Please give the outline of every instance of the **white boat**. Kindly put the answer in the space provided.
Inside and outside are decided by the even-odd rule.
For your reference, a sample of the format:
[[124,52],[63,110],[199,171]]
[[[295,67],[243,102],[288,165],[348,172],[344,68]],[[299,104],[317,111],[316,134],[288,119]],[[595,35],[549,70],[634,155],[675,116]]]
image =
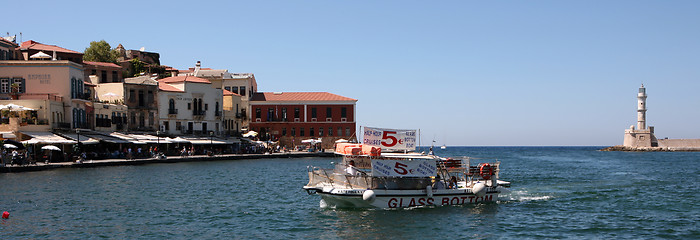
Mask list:
[[446,149],[447,148],[446,145],[442,145],[441,148],[442,149]]
[[[415,130],[404,130],[365,128],[363,144],[338,143],[334,152],[342,156],[343,160],[332,169],[324,169],[308,166],[309,183],[303,187],[309,194],[317,194],[321,196],[321,205],[326,207],[347,208],[402,208],[424,206],[458,205],[482,202],[496,202],[503,188],[511,186],[509,182],[499,180],[500,161],[476,163],[479,159],[467,158],[444,158],[433,155],[406,151],[415,147]],[[403,148],[405,152],[391,153],[381,151],[395,151]],[[371,136],[380,136],[379,141]],[[402,143],[408,146],[395,146]],[[476,165],[471,165],[473,160]]]

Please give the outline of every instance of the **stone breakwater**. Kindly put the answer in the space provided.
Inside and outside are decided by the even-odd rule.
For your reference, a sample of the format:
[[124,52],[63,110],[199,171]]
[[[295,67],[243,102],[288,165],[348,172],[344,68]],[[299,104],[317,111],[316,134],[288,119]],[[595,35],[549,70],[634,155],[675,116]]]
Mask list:
[[619,151],[640,152],[700,152],[700,148],[692,147],[628,147],[620,145],[608,147],[599,150],[602,151]]
[[40,163],[20,166],[16,165],[0,167],[0,172],[4,173],[15,172],[39,171],[62,168],[84,168],[97,167],[114,166],[137,165],[160,163],[194,162],[215,161],[235,160],[254,159],[285,158],[323,157],[332,157],[337,155],[331,152],[289,152],[285,153],[261,154],[228,154],[211,156],[203,155],[188,156],[184,157],[178,156],[168,156],[167,159],[148,158],[142,159],[131,159],[133,160],[120,159],[87,160],[81,163],[74,162],[70,162],[48,163],[50,164]]

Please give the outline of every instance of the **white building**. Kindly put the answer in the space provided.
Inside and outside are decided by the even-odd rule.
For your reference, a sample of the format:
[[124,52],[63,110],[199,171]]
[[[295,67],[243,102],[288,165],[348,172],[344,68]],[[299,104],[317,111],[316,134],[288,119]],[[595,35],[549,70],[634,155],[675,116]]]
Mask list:
[[211,131],[216,135],[220,134],[222,130],[223,106],[223,93],[221,89],[212,87],[210,81],[206,79],[190,76],[176,76],[162,79],[158,81],[159,88],[158,95],[160,131],[167,134],[180,135],[190,134],[199,135],[208,135]]

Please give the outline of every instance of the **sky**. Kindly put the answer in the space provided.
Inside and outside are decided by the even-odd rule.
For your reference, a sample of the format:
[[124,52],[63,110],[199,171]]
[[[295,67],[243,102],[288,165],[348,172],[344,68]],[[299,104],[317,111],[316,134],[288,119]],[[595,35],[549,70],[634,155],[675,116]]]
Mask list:
[[160,53],[162,64],[185,70],[201,60],[203,67],[255,74],[260,92],[328,92],[357,99],[356,119],[358,126],[410,129],[420,129],[422,146],[435,140],[437,145],[460,146],[609,146],[622,144],[624,130],[636,122],[636,94],[642,82],[647,88],[647,120],[659,138],[700,138],[700,13],[700,1],[206,1],[33,1],[31,10],[14,12],[0,24],[0,34],[22,35],[22,41],[32,40],[83,52],[91,41],[105,40],[114,47],[121,43],[126,49],[140,49]]

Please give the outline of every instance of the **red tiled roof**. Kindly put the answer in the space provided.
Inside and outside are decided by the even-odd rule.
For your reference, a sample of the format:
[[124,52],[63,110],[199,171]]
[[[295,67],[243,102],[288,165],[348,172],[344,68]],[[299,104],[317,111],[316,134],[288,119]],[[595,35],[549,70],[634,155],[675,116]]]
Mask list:
[[97,66],[112,67],[116,68],[120,68],[122,67],[118,65],[113,63],[101,62],[83,61],[84,64],[92,65]]
[[7,42],[5,43],[10,44],[16,47],[16,46],[20,46],[15,43],[5,39],[5,38],[0,37],[0,41]]
[[52,51],[68,53],[81,54],[83,53],[59,47],[54,45],[50,45],[42,44],[38,42],[31,40],[23,42],[22,42],[20,46],[20,49],[30,49],[44,51]]
[[158,86],[160,91],[177,92],[184,92],[184,91],[177,88],[173,86],[166,83],[159,82]]
[[268,92],[264,92],[260,93],[255,93],[250,101],[358,101],[355,99],[349,98],[334,94],[326,92],[284,92],[280,93]]
[[236,93],[234,93],[225,89],[223,89],[223,95],[226,96],[242,96]]
[[201,78],[190,76],[173,76],[175,77],[170,77],[159,80],[159,82],[169,83],[184,82],[204,83],[208,83],[208,84],[212,83],[209,80]]

